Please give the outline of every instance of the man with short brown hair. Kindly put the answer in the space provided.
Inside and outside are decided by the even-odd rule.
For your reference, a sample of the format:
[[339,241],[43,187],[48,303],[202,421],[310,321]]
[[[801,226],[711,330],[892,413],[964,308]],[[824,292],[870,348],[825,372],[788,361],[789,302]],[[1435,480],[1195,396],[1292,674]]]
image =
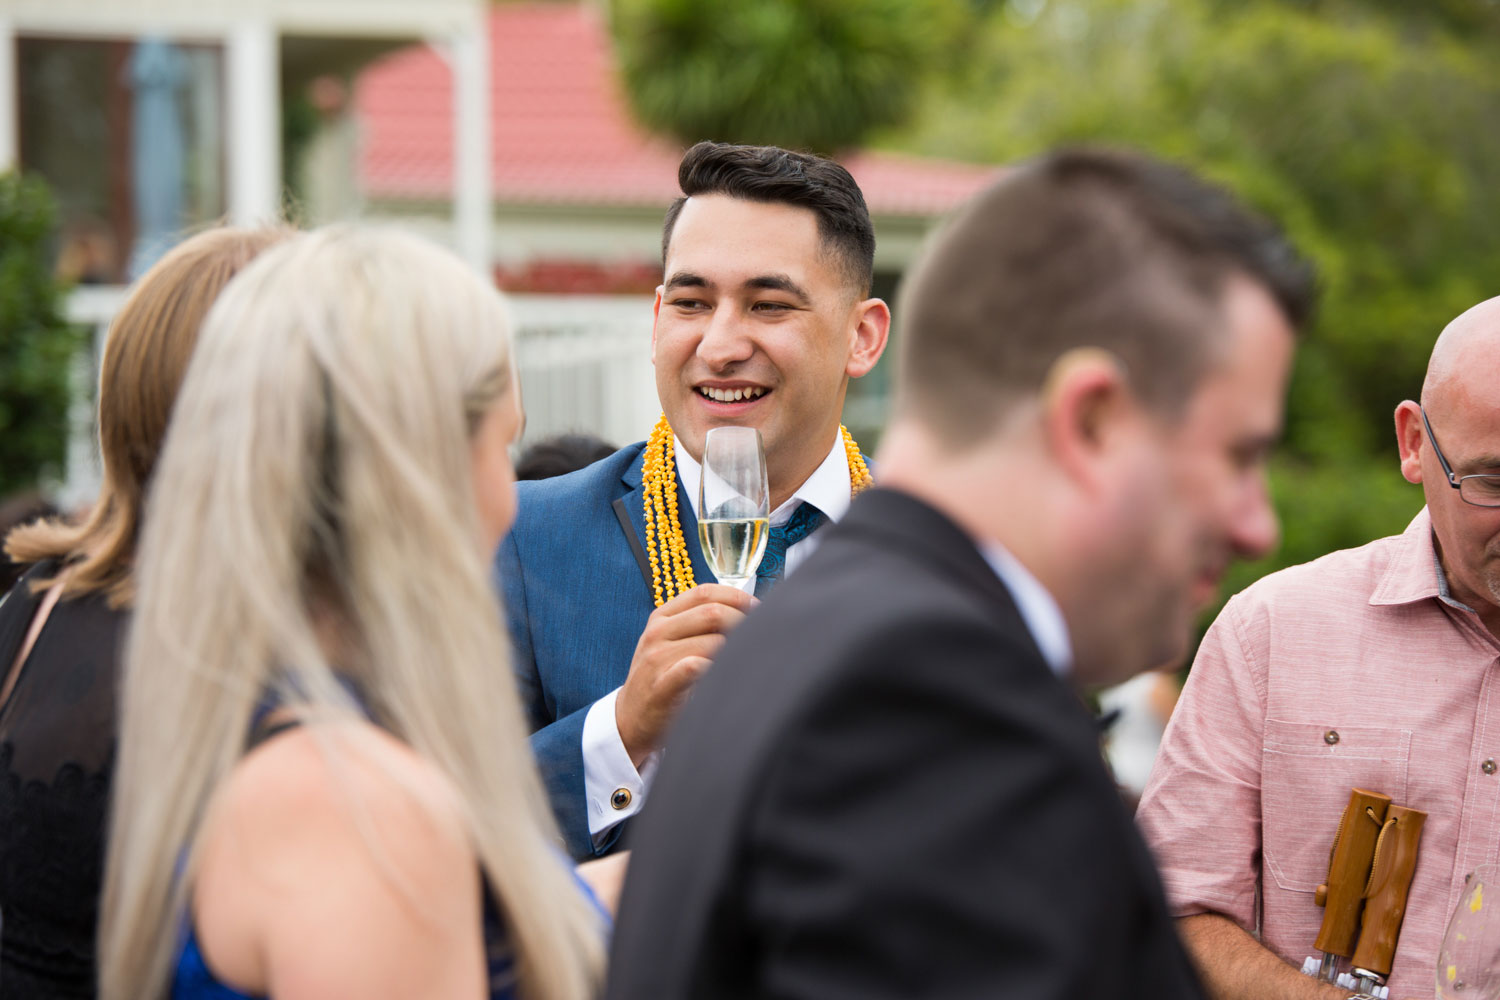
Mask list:
[[670,721],[729,633],[751,608],[752,593],[717,583],[700,550],[696,507],[704,439],[713,426],[753,427],[764,439],[771,508],[768,550],[754,586],[762,594],[817,546],[821,524],[837,521],[869,476],[857,445],[839,424],[849,380],[871,371],[884,350],[890,318],[886,303],[870,295],[875,237],[862,194],[847,170],[829,159],[773,147],[703,142],[688,150],[678,170],[683,195],[668,209],[663,230],[663,278],[654,306],[652,357],[663,416],[649,436],[572,475],[518,486],[519,518],[495,559],[517,653],[513,665],[532,732],[532,745],[569,851],[579,859],[615,850],[628,822],[643,808]]

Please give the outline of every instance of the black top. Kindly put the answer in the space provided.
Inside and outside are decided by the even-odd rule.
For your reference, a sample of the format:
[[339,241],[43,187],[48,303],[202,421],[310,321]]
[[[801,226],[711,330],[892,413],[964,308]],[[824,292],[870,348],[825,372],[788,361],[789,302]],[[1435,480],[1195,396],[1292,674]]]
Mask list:
[[[0,708],[0,962],[0,1000],[95,997],[95,935],[102,878],[109,791],[116,740],[116,677],[126,615],[109,607],[102,593],[59,600],[23,666],[11,695]],[[56,564],[48,560],[33,567],[0,605],[0,677],[10,670],[41,600],[26,584],[56,572]]]

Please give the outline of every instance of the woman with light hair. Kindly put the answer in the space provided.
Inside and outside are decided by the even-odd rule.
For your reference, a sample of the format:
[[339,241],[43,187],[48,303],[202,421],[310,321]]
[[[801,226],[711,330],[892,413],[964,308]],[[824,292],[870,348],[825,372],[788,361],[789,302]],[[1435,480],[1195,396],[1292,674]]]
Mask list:
[[29,569],[0,607],[0,899],[4,922],[0,951],[0,997],[92,998],[96,989],[95,939],[116,728],[116,692],[119,655],[135,582],[134,561],[145,498],[177,393],[205,315],[224,285],[258,253],[291,235],[291,229],[219,229],[202,232],[175,247],[139,279],[110,325],[100,364],[97,423],[104,481],[90,514],[80,524],[54,518],[14,528],[5,539],[7,555]]
[[128,646],[122,732],[101,928],[101,996],[108,1000],[172,997],[503,997],[550,1000],[591,996],[600,982],[605,917],[578,884],[564,857],[530,756],[487,565],[515,512],[509,452],[523,420],[500,296],[448,252],[395,232],[336,228],[301,237],[264,255],[229,287],[208,318],[164,450],[141,548],[138,609]]

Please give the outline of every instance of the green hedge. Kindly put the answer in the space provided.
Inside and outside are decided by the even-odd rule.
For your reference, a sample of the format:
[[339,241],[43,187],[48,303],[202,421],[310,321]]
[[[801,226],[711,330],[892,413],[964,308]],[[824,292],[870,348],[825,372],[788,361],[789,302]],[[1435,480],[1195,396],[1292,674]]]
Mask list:
[[53,275],[49,244],[54,234],[55,210],[51,194],[40,180],[10,172],[0,173],[0,497],[35,486],[47,478],[60,475],[67,450],[71,360],[83,342],[81,331],[65,323],[60,306],[63,290]]

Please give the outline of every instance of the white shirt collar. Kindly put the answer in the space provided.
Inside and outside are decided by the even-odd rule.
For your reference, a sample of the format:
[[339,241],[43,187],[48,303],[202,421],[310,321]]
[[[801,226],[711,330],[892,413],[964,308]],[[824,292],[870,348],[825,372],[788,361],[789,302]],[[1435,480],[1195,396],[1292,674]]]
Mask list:
[[985,542],[980,547],[982,555],[1009,591],[1023,620],[1042,654],[1055,674],[1061,678],[1070,672],[1072,661],[1071,644],[1065,619],[1056,601],[1036,577],[999,543]]
[[[809,502],[834,522],[840,520],[849,507],[851,499],[849,466],[841,435],[836,435],[831,449],[823,461],[792,495],[788,500],[771,512],[770,521],[771,525],[780,525],[786,522],[801,502]],[[685,449],[680,441],[674,439],[675,457],[679,476],[695,517],[699,516],[698,505],[698,494],[701,466]]]

